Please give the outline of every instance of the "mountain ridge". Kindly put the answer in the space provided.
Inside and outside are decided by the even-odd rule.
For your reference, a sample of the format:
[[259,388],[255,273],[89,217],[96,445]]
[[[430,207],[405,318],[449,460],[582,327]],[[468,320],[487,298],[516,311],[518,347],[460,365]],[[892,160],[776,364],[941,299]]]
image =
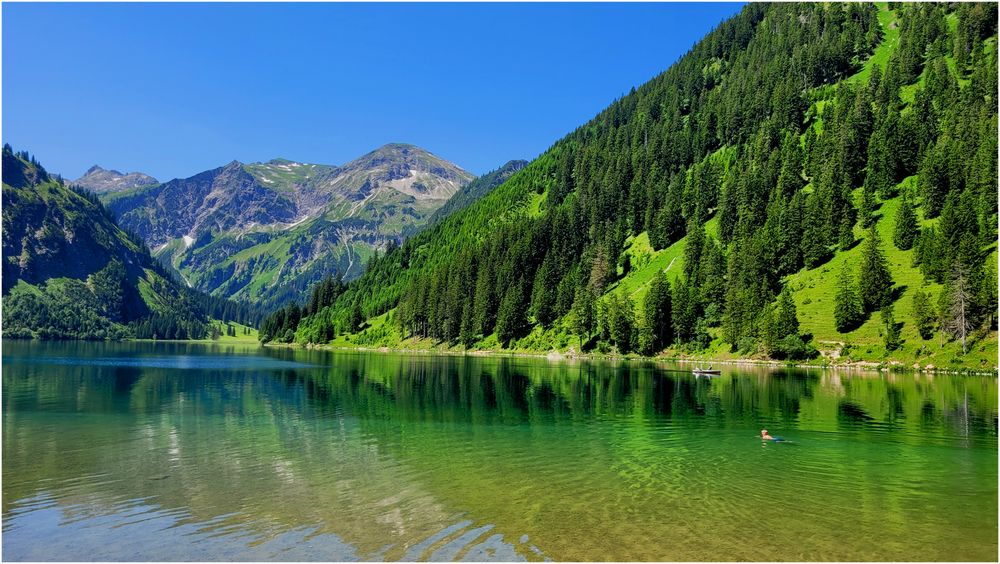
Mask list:
[[191,286],[218,296],[248,300],[278,301],[335,271],[348,278],[359,275],[367,258],[391,243],[398,244],[406,231],[420,225],[473,177],[470,173],[418,146],[390,142],[340,166],[304,163],[282,158],[247,165],[238,161],[186,178],[104,195],[104,201],[123,225],[136,232],[154,249],[154,253]]
[[70,182],[71,185],[79,186],[99,194],[132,189],[142,186],[154,184],[158,182],[155,178],[144,173],[138,172],[123,173],[113,169],[105,169],[96,164],[88,169],[83,176]]

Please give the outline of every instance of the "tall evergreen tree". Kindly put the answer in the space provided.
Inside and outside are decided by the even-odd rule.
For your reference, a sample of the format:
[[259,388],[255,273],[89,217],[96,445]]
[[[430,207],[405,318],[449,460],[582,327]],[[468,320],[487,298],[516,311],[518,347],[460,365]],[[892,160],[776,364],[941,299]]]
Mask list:
[[589,340],[593,333],[595,326],[595,297],[588,285],[581,285],[577,289],[571,312],[572,320],[572,330],[579,337],[581,352],[585,343]]
[[926,340],[931,338],[934,334],[935,316],[934,309],[931,303],[929,294],[919,289],[913,296],[913,313],[915,325],[922,339]]
[[364,321],[364,318],[361,309],[360,300],[355,300],[353,307],[352,305],[350,320],[351,333],[359,331]]
[[621,353],[626,353],[631,351],[633,347],[635,320],[634,301],[624,292],[609,294],[606,300],[607,321],[610,338]]
[[[872,226],[878,220],[875,210],[877,205],[874,191],[866,187],[861,190],[861,199],[858,210],[861,226],[866,229]],[[850,243],[853,243],[853,231],[852,235]]]
[[472,312],[472,301],[466,300],[463,306],[462,318],[459,335],[459,340],[465,348],[470,348],[475,344],[476,336],[474,329],[475,324]]
[[790,335],[797,335],[799,330],[799,323],[795,303],[787,286],[785,286],[779,296],[777,304],[777,308],[775,316],[775,334],[780,339]]
[[863,318],[863,310],[848,263],[846,261],[840,271],[835,299],[834,317],[837,331],[843,333],[849,332],[858,326]]
[[854,244],[855,240],[853,228],[854,223],[849,216],[845,215],[842,218],[839,224],[838,236],[837,243],[841,251],[849,250]]
[[524,283],[522,278],[519,282],[509,287],[502,300],[497,314],[496,329],[497,338],[503,347],[509,346],[511,340],[521,335],[527,325],[526,306],[523,287]]
[[973,327],[970,308],[972,297],[969,285],[969,273],[967,267],[958,261],[953,264],[949,284],[942,289],[944,295],[941,328],[954,338],[961,342],[963,354],[967,353],[967,344],[968,336]]
[[698,318],[698,309],[696,289],[682,279],[677,279],[673,284],[671,296],[671,322],[675,341],[681,344],[688,343],[694,339],[696,332],[696,325]]
[[912,204],[908,196],[904,195],[896,213],[893,240],[895,246],[901,250],[908,250],[912,248],[919,229],[915,212]]
[[872,312],[886,305],[891,299],[893,281],[881,247],[881,241],[877,226],[868,229],[858,270],[858,288],[863,308],[867,312]]
[[828,260],[830,255],[825,234],[823,229],[824,223],[823,214],[820,208],[819,198],[814,192],[806,199],[805,213],[801,246],[803,261],[806,268],[815,268]]
[[644,302],[644,328],[650,335],[649,344],[655,352],[667,346],[672,340],[671,319],[671,299],[669,283],[663,273],[655,273]]
[[896,323],[894,316],[894,308],[892,303],[890,301],[879,310],[883,326],[883,340],[886,351],[891,352],[897,349],[900,345],[901,335],[900,325]]

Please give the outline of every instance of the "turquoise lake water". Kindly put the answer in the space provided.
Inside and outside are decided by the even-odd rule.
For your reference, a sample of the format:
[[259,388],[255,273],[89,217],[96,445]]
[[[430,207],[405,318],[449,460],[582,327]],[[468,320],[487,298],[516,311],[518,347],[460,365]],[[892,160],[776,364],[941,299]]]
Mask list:
[[[997,378],[726,367],[718,378],[695,378],[684,364],[551,361],[542,359],[320,352],[233,345],[3,341],[3,468],[2,557],[6,560],[886,560],[997,560]],[[761,427],[789,441],[775,444],[757,439]]]

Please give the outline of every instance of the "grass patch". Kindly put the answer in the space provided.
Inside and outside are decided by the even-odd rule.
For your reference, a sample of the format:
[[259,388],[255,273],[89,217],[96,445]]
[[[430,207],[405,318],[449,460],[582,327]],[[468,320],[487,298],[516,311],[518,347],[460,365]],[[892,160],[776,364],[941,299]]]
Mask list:
[[[231,336],[226,334],[227,328],[227,324],[221,320],[211,319],[210,324],[220,329],[220,337],[212,342],[225,343],[240,343],[257,344],[259,341],[257,329],[232,321],[228,324],[236,329],[236,336]],[[244,334],[244,330],[249,330],[249,334]]]
[[898,26],[891,25],[898,20],[895,11],[889,9],[887,3],[877,3],[879,10],[877,16],[883,30],[883,40],[875,49],[860,71],[848,78],[843,82],[856,82],[864,84],[868,81],[872,70],[876,65],[884,72],[890,58],[899,45],[899,31]]
[[610,286],[605,294],[623,291],[632,297],[638,304],[645,295],[649,284],[658,272],[666,272],[669,280],[674,281],[683,271],[683,254],[686,241],[686,237],[659,251],[653,251],[648,239],[648,234],[644,232],[638,236],[627,241],[628,247],[624,253],[628,260],[633,260],[639,257],[640,264],[633,264],[628,275]]

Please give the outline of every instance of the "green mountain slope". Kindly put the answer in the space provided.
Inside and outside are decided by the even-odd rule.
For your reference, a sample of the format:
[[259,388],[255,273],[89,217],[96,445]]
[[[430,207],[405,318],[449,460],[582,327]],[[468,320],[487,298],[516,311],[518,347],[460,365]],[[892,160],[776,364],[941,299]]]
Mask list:
[[94,196],[72,191],[24,153],[16,154],[6,145],[3,150],[3,330],[5,336],[34,336],[58,338],[119,338],[133,335],[127,324],[155,316],[170,316],[184,325],[184,335],[202,336],[207,316],[203,309],[163,274],[143,244],[121,230]]
[[185,179],[177,179],[157,185],[107,194],[105,200],[122,225],[138,233],[165,264],[192,287],[216,296],[255,303],[280,304],[306,290],[311,284],[334,272],[348,279],[360,275],[368,258],[391,242],[398,242],[404,231],[418,228],[472,177],[455,165],[413,145],[389,144],[342,166],[317,165],[277,159],[264,163],[244,164],[237,162]]
[[434,225],[450,215],[473,204],[508,179],[515,173],[527,166],[529,162],[522,160],[510,160],[498,169],[489,172],[473,180],[452,196],[443,206],[433,213],[427,225]]
[[[294,322],[297,341],[362,344],[534,350],[589,350],[722,357],[859,360],[965,368],[996,368],[996,91],[996,5],[883,4],[752,4],[714,30],[666,72],[625,96],[482,199],[375,261],[331,305]],[[920,219],[901,244],[896,242],[896,216],[905,198]],[[845,262],[848,283],[838,285]],[[926,299],[914,306],[918,289]]]

